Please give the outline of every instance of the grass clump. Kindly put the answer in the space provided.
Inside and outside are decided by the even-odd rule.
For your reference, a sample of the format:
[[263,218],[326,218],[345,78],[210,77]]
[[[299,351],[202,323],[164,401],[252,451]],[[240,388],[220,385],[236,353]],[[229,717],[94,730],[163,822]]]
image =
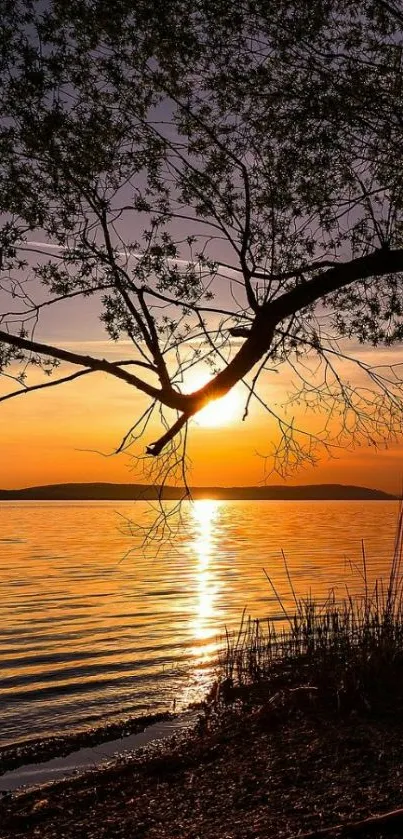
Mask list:
[[285,567],[293,596],[294,606],[291,612],[286,609],[271,579],[266,575],[282,612],[281,622],[271,619],[252,620],[243,614],[238,633],[227,633],[224,648],[219,656],[220,680],[215,696],[224,704],[236,700],[254,704],[269,703],[273,708],[279,705],[290,707],[309,704],[325,706],[339,712],[394,712],[403,708],[403,587],[402,568],[403,546],[403,510],[401,506],[389,575],[386,583],[377,580],[373,586],[369,586],[364,546],[362,553],[362,569],[358,569],[362,579],[362,593],[351,595],[348,591],[344,599],[337,599],[334,590],[322,604],[311,598],[297,598],[285,558]]

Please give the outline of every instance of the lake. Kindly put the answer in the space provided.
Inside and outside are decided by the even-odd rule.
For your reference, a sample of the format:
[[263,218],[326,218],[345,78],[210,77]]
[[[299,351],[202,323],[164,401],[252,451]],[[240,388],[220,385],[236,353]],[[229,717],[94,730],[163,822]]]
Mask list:
[[398,514],[398,502],[201,501],[183,504],[180,514],[169,518],[171,533],[143,545],[144,535],[156,514],[147,502],[1,502],[0,507],[0,744],[4,744],[97,725],[125,716],[183,707],[200,696],[213,675],[212,663],[223,629],[238,627],[243,608],[254,617],[279,616],[279,605],[262,571],[265,567],[286,605],[292,605],[282,554],[284,550],[297,594],[324,598],[333,586],[342,597],[346,584],[352,593],[361,586],[363,539],[369,578],[386,577],[391,557]]

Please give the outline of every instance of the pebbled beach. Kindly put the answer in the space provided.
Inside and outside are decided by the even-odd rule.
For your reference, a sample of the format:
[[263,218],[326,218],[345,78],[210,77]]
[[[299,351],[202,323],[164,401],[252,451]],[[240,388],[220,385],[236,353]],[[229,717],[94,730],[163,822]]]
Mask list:
[[[55,839],[100,839],[107,836],[122,839],[253,839],[283,839],[398,809],[403,805],[403,719],[390,715],[351,714],[344,717],[313,706],[305,708],[285,707],[274,713],[261,703],[259,707],[230,709],[219,715],[202,718],[193,733],[139,751],[99,771],[5,798],[0,803],[0,839]],[[402,837],[403,821],[398,818],[390,823],[358,831],[361,837]],[[347,828],[344,832],[334,831],[329,836],[357,835]]]

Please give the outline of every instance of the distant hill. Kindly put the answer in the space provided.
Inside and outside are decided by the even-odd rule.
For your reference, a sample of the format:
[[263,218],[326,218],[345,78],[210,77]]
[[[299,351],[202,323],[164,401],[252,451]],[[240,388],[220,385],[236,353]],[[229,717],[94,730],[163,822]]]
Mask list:
[[[195,499],[206,498],[222,500],[392,500],[398,497],[379,490],[359,486],[332,484],[322,484],[321,485],[287,486],[203,487],[192,487],[192,494]],[[151,485],[104,483],[68,483],[24,488],[15,490],[0,490],[0,500],[133,500],[157,500],[160,496],[160,487]],[[179,500],[183,495],[183,488],[166,486],[163,491],[163,500]]]

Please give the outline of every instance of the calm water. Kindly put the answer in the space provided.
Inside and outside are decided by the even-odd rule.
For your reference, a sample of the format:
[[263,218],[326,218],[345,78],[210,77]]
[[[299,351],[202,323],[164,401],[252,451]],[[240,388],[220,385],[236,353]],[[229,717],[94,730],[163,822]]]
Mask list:
[[244,606],[255,617],[278,614],[278,607],[262,571],[264,565],[285,600],[291,600],[280,550],[284,548],[297,592],[323,597],[334,585],[342,595],[346,582],[352,591],[359,585],[359,576],[351,571],[351,563],[361,564],[361,539],[365,541],[368,568],[372,577],[386,575],[391,554],[398,509],[394,502],[228,502],[202,501],[184,505],[176,534],[168,541],[154,543],[146,552],[141,546],[141,535],[127,525],[128,517],[146,527],[154,514],[147,503],[85,502],[4,502],[0,504],[0,744],[96,724],[127,714],[147,712],[186,705],[211,678],[211,660],[218,636],[226,627],[236,627]]

